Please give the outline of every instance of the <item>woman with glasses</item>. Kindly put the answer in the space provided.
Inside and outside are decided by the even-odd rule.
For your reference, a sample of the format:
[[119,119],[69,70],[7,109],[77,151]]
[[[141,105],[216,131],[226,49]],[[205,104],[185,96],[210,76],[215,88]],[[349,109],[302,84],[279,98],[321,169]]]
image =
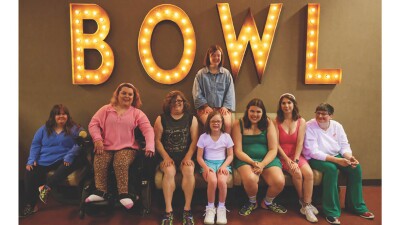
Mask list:
[[195,107],[197,111],[197,115],[201,123],[205,125],[208,114],[215,110],[218,110],[224,118],[225,124],[225,132],[231,134],[232,115],[231,111],[235,111],[235,92],[233,80],[231,74],[227,69],[223,67],[224,55],[221,47],[217,45],[212,45],[207,51],[204,61],[205,67],[199,70],[196,75],[193,86],[192,93]]
[[138,126],[145,138],[146,145],[145,150],[146,157],[152,157],[155,151],[154,144],[154,131],[147,117],[139,108],[142,105],[138,89],[129,83],[122,83],[116,88],[111,99],[110,103],[100,108],[92,118],[89,124],[89,131],[94,143],[94,149],[95,153],[94,160],[94,169],[95,185],[96,189],[93,194],[86,198],[85,202],[104,201],[108,191],[108,168],[112,163],[115,173],[120,203],[127,209],[132,208],[139,196],[128,194],[128,171],[130,166],[133,162],[138,148],[135,138],[134,131]]
[[234,153],[236,157],[234,160],[234,166],[238,171],[242,180],[244,188],[248,196],[248,202],[240,209],[239,214],[245,217],[258,207],[257,198],[256,200],[260,179],[260,175],[268,185],[265,198],[260,203],[262,208],[278,213],[286,213],[287,211],[284,207],[273,202],[276,196],[283,190],[285,183],[285,179],[282,170],[282,165],[277,156],[277,140],[276,131],[272,120],[267,117],[265,107],[261,99],[254,98],[248,104],[244,116],[235,122],[233,126],[232,135],[234,143]]
[[196,118],[190,112],[190,105],[184,94],[180,91],[171,91],[165,97],[163,105],[163,114],[159,115],[156,120],[154,125],[155,137],[155,141],[157,152],[162,156],[162,161],[160,164],[160,169],[164,174],[162,182],[162,186],[166,208],[162,220],[161,225],[173,224],[173,213],[172,200],[175,189],[175,179],[176,171],[180,170],[183,176],[181,186],[184,193],[185,201],[183,216],[183,224],[194,224],[193,217],[191,210],[191,203],[195,185],[194,169],[195,165],[192,159],[196,149],[196,145],[198,137],[198,123]]
[[342,125],[333,119],[334,108],[329,103],[322,103],[316,107],[315,114],[315,118],[307,122],[306,127],[306,133],[303,154],[309,162],[311,168],[321,171],[323,174],[322,186],[323,190],[322,195],[322,208],[328,222],[332,224],[340,224],[339,218],[341,213],[339,195],[337,186],[338,178],[338,169],[348,176],[346,188],[345,204],[345,208],[349,211],[362,217],[368,219],[374,219],[374,214],[369,211],[363,199],[362,192],[362,171],[358,161],[352,154],[352,151],[348,142],[347,136]]

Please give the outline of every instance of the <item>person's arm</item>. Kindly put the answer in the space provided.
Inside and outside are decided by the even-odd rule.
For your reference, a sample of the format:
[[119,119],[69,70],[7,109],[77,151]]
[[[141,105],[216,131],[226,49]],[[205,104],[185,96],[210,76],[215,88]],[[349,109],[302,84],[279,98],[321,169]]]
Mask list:
[[85,129],[81,128],[83,127],[77,128],[79,127],[75,126],[71,129],[72,133],[71,134],[74,141],[74,144],[64,157],[64,163],[67,167],[68,166],[73,163],[74,159],[79,155],[82,149],[82,147],[78,145],[77,140],[79,137],[79,132]]
[[227,147],[227,156],[224,162],[221,166],[219,170],[218,169],[218,173],[223,173],[221,174],[229,175],[229,170],[228,172],[227,168],[231,163],[233,160],[233,147],[229,147],[228,149]]
[[206,98],[205,97],[203,91],[202,83],[201,83],[200,79],[201,73],[201,69],[196,75],[195,79],[194,80],[192,91],[192,94],[194,102],[195,109],[204,108],[208,107]]
[[297,139],[296,148],[294,158],[295,160],[299,160],[301,154],[303,150],[304,140],[305,136],[306,124],[305,120],[303,118],[299,118],[300,121],[299,122],[300,124],[298,132]]
[[47,135],[46,132],[45,126],[43,126],[37,130],[32,141],[32,142],[29,155],[26,166],[26,169],[29,171],[33,169],[34,168],[32,167],[37,165],[37,160],[39,159],[40,153],[42,146],[43,135]]
[[232,111],[235,111],[235,93],[234,84],[232,76],[228,70],[226,70],[228,78],[227,80],[228,82],[228,88],[226,91],[226,95],[223,103],[223,107],[224,107]]
[[194,166],[194,162],[192,160],[193,154],[195,153],[197,146],[196,146],[198,139],[198,122],[196,117],[194,115],[192,118],[191,128],[190,126],[191,143],[189,147],[188,151],[182,161],[182,164],[185,165],[190,166]]
[[352,151],[349,144],[347,136],[342,125],[341,124],[337,124],[336,131],[338,138],[338,143],[340,147],[340,151],[339,152],[342,156],[346,158],[345,155],[349,156],[348,157],[347,160],[348,158],[349,160],[352,155]]
[[150,157],[154,156],[155,148],[155,141],[154,143],[155,137],[154,139],[155,136],[153,127],[152,127],[148,118],[141,110],[137,109],[137,110],[139,114],[137,121],[138,126],[142,133],[145,138],[146,145],[145,148],[145,153],[146,157]]
[[167,167],[174,164],[174,162],[165,149],[163,145],[162,140],[163,128],[161,120],[161,116],[158,116],[156,120],[154,125],[155,141],[155,146],[157,151],[161,156],[163,158],[163,162],[161,163],[161,167]]
[[240,129],[240,125],[238,120],[235,120],[232,130],[232,137],[234,144],[233,148],[234,154],[238,159],[249,164],[254,167],[255,165],[256,167],[257,162],[254,162],[247,154],[243,152],[242,145],[242,135]]
[[267,133],[268,147],[268,152],[262,161],[261,163],[260,161],[261,166],[259,167],[263,168],[267,165],[274,160],[277,155],[278,150],[277,149],[277,139],[275,127],[274,125],[268,117],[268,129]]
[[107,111],[107,105],[102,107],[94,114],[88,126],[88,129],[93,141],[94,145],[94,151],[98,154],[102,154],[104,151],[103,139],[102,134],[102,129],[104,132],[105,127],[104,127]]

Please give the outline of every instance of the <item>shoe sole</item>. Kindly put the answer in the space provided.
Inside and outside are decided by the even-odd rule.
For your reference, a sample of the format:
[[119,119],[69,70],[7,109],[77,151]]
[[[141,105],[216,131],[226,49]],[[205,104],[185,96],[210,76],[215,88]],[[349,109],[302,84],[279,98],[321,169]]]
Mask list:
[[326,221],[331,224],[338,225],[342,224],[339,222],[341,221],[335,222],[330,222],[326,217]]
[[374,215],[373,217],[369,217],[361,216],[361,215],[359,216],[366,219],[370,219],[370,220],[374,219]]

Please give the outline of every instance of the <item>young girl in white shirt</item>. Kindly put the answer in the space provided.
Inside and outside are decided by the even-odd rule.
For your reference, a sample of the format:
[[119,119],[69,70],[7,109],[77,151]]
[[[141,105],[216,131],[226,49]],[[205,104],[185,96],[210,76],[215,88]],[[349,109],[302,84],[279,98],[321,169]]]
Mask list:
[[[227,180],[231,172],[231,167],[229,166],[233,159],[233,142],[229,134],[225,133],[224,124],[224,119],[219,111],[214,111],[208,115],[205,125],[205,133],[200,136],[197,145],[198,149],[197,154],[197,160],[200,166],[202,167],[200,172],[202,173],[204,178],[208,185],[207,189],[208,203],[206,210],[204,224],[214,224],[215,215],[217,214],[217,224],[227,224],[225,202],[227,194]],[[219,198],[218,208],[216,209],[214,204],[215,200],[215,193],[218,186]]]

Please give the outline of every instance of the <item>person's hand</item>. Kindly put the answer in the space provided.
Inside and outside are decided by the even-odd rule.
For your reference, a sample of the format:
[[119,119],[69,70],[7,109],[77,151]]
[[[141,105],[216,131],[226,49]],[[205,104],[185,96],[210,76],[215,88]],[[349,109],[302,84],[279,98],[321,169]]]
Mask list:
[[208,107],[205,107],[204,111],[207,115],[208,114],[214,111],[213,110],[211,107],[207,106]]
[[191,158],[185,156],[182,161],[181,164],[181,165],[186,166],[194,166],[194,163],[191,159]]
[[145,152],[145,156],[148,157],[153,157],[154,155],[154,151],[152,151],[148,149],[146,149]]
[[219,110],[219,113],[220,111],[221,115],[225,116],[223,115],[226,115],[229,110],[225,107],[221,107]]
[[296,163],[292,160],[290,159],[287,161],[286,162],[291,171],[294,173],[298,170],[300,169],[297,163]]
[[168,157],[169,158],[166,158],[162,161],[161,166],[162,168],[169,167],[169,166],[174,165],[174,160],[173,162],[172,158]]
[[35,160],[33,164],[34,165],[26,165],[26,170],[30,171],[34,169],[34,166],[38,165],[37,164]]
[[352,168],[355,168],[359,163],[357,159],[353,156],[351,156],[349,160],[351,164],[350,164]]
[[214,170],[209,167],[205,168],[203,168],[204,170],[203,174],[204,173],[205,173],[205,177],[207,181],[207,179],[209,174],[211,173],[215,173]]
[[347,166],[351,165],[351,164],[350,160],[349,160],[345,158],[338,158],[337,160],[337,164],[341,165],[339,166],[347,167]]
[[253,162],[254,166],[252,168],[253,173],[257,175],[260,175],[262,173],[264,166],[265,165],[261,162],[254,162],[256,161]]
[[96,154],[103,154],[104,152],[104,148],[103,141],[101,140],[97,140],[99,141],[95,141],[94,144],[94,150]]
[[218,173],[221,174],[228,175],[229,173],[229,172],[226,166],[222,166],[218,169]]
[[68,167],[69,165],[70,167],[71,163],[64,161],[64,165]]

